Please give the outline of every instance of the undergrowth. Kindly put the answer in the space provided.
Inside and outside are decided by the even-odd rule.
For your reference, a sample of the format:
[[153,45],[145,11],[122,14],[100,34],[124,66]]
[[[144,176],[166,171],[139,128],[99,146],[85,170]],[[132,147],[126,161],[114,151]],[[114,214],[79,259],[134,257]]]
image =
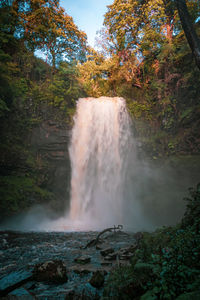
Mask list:
[[143,233],[143,237],[140,242],[138,247],[134,254],[130,266],[119,266],[111,273],[107,281],[102,299],[126,300],[131,299],[152,300],[161,299],[172,300],[170,299],[185,300],[200,299],[200,209],[200,183],[195,189],[189,189],[190,195],[186,200],[187,204],[185,213],[180,223],[173,227],[164,227],[152,233]]

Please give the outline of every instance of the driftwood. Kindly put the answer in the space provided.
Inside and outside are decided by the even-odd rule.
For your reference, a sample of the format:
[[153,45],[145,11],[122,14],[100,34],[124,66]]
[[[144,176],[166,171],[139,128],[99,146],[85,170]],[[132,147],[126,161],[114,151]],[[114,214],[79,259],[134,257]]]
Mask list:
[[114,227],[104,229],[104,230],[99,233],[95,239],[93,239],[87,243],[87,245],[83,248],[85,249],[89,247],[92,247],[97,245],[99,241],[100,237],[101,236],[105,233],[108,232],[112,232],[112,231],[116,232],[117,231],[121,231],[123,229],[123,225],[121,225],[115,226],[114,224]]

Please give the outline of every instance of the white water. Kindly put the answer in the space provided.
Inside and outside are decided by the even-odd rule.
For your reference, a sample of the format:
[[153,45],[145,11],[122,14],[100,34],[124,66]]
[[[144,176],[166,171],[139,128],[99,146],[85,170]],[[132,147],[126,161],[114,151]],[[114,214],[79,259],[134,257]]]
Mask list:
[[78,101],[74,127],[72,133],[72,138],[70,148],[70,155],[72,171],[71,186],[71,199],[70,218],[73,223],[79,222],[82,224],[90,224],[90,226],[99,228],[116,224],[120,224],[124,222],[124,213],[123,209],[125,181],[126,181],[128,157],[130,151],[134,151],[129,116],[126,107],[124,99],[116,97],[114,98],[102,97],[100,98],[82,98]]

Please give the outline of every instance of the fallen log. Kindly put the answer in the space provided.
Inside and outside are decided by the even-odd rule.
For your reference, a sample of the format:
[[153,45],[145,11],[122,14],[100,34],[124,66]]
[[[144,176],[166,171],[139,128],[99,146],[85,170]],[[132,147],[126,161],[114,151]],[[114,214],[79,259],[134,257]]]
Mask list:
[[121,231],[123,229],[123,225],[121,225],[115,226],[114,224],[114,227],[107,228],[100,232],[95,239],[93,239],[87,243],[85,247],[82,249],[85,249],[89,247],[92,247],[97,245],[101,236],[105,233],[108,232],[112,232],[112,231],[116,232],[117,231]]

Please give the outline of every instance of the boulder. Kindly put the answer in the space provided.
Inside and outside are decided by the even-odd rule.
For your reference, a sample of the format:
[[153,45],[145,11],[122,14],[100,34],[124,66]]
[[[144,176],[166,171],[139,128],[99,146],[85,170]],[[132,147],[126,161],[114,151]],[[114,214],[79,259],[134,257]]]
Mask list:
[[101,288],[104,284],[104,272],[99,270],[95,271],[97,272],[94,272],[89,282],[93,287],[97,288]]
[[33,271],[33,278],[37,281],[43,281],[47,282],[60,283],[67,282],[68,278],[66,272],[67,274],[66,268],[62,261],[60,260],[56,260],[52,261],[47,261],[43,263],[39,264],[36,265]]

